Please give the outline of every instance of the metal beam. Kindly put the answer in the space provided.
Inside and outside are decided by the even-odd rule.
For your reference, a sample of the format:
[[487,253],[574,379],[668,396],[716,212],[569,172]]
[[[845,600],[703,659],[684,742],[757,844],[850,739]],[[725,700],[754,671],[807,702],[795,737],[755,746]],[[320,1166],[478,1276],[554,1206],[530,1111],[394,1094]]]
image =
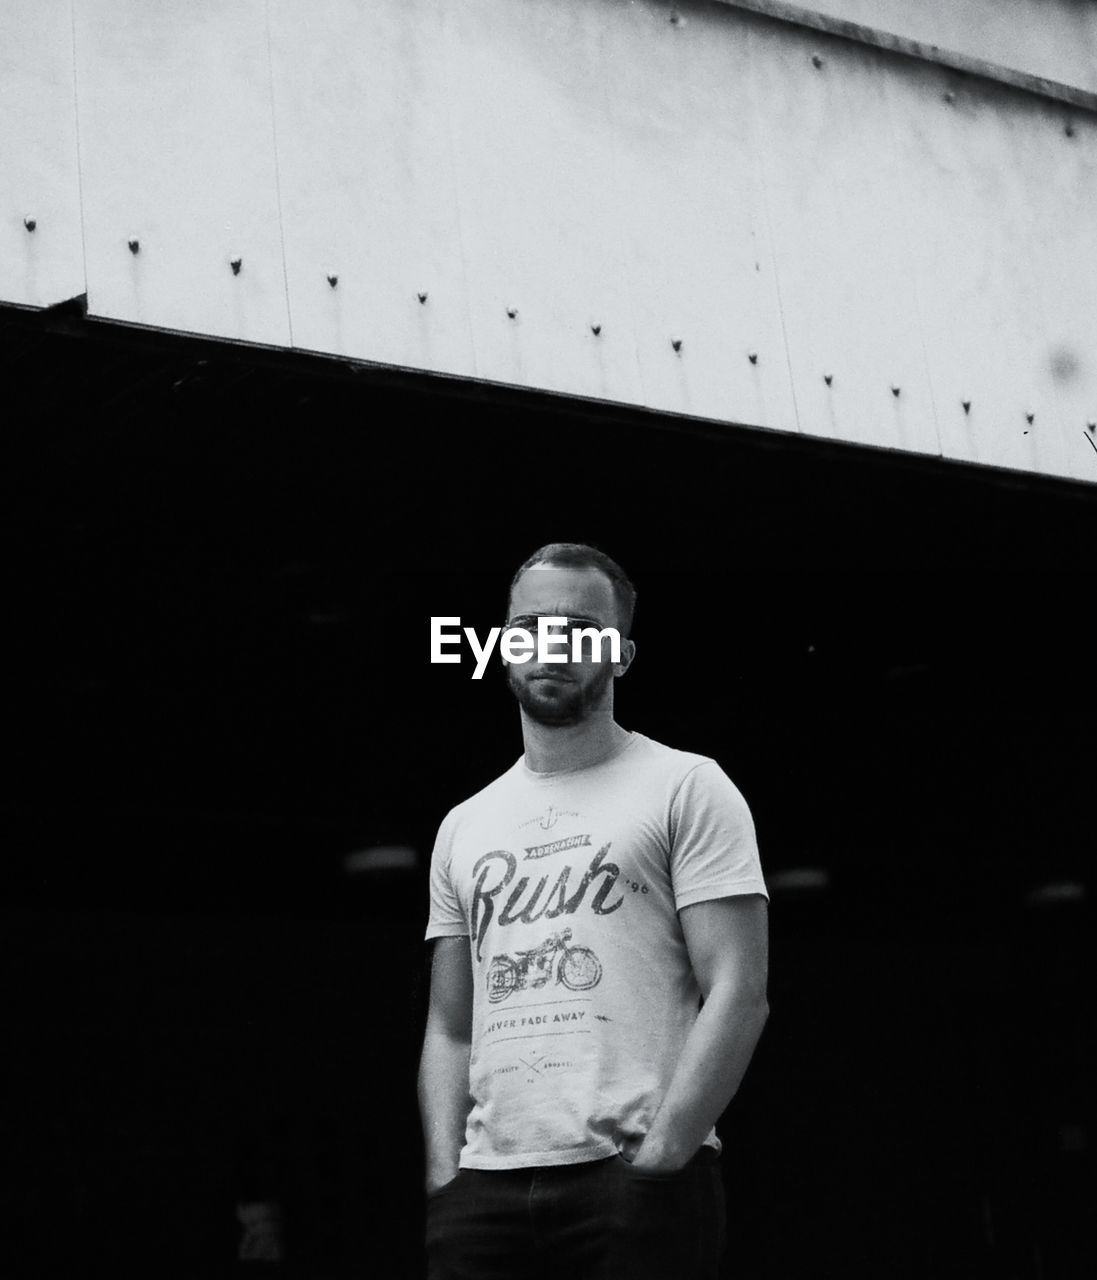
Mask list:
[[788,3],[784,0],[715,0],[726,6],[748,11],[919,60],[977,77],[1001,83],[1097,114],[1097,93],[988,60],[920,41],[872,26],[844,19],[798,4]]

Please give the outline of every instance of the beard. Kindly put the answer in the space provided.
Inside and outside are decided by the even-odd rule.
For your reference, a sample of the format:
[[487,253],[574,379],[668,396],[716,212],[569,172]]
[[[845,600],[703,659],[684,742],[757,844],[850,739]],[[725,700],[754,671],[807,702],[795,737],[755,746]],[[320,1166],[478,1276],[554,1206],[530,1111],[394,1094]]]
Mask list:
[[508,686],[521,707],[532,720],[545,726],[558,727],[580,724],[589,717],[604,697],[614,674],[612,663],[603,663],[588,684],[554,682],[544,683],[521,679],[514,664],[506,666],[506,678]]

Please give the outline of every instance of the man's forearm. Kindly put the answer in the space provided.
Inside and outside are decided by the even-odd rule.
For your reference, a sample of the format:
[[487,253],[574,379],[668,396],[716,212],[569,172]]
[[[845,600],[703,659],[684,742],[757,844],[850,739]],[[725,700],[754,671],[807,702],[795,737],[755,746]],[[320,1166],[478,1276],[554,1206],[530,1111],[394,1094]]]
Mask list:
[[433,1030],[428,1026],[421,1059],[418,1082],[419,1102],[425,1146],[427,1188],[431,1190],[454,1177],[457,1173],[459,1153],[464,1143],[466,1122],[470,1106],[468,1087],[470,1045],[467,1040],[454,1039],[442,1031]]
[[697,1150],[738,1089],[753,1054],[768,1015],[766,997],[747,991],[718,987],[711,992],[685,1042],[670,1083],[646,1137],[633,1160],[636,1167],[668,1171],[681,1167]]

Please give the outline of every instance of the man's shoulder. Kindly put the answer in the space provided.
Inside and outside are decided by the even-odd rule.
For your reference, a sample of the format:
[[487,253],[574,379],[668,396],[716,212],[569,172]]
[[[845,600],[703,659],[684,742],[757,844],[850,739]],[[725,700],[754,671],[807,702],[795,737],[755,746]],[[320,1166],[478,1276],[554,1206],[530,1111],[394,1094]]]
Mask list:
[[635,734],[638,749],[634,758],[636,763],[679,781],[701,765],[712,765],[720,767],[712,757],[699,753],[673,747],[641,734]]
[[648,795],[663,797],[664,803],[692,805],[710,803],[746,808],[747,803],[739,788],[718,760],[706,754],[675,748],[648,738],[643,738],[635,758],[637,766],[634,779]]

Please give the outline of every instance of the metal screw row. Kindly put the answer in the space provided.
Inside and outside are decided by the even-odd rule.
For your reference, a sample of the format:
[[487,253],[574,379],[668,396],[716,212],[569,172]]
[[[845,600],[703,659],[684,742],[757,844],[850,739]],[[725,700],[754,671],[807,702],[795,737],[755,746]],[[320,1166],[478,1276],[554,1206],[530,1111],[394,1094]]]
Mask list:
[[[126,242],[130,251],[135,256],[140,252],[140,241],[132,237]],[[229,262],[234,275],[239,275],[242,268],[242,258],[236,257]],[[24,218],[24,224],[28,233],[33,233],[37,226],[37,220],[29,216]],[[676,353],[680,353],[683,345],[682,338],[671,338],[671,346]],[[328,274],[326,278],[332,290],[338,286],[338,275]],[[511,320],[518,318],[518,308],[507,306],[506,313]],[[757,351],[750,351],[747,358],[752,365],[757,365],[759,357]],[[969,398],[961,401],[965,415],[970,413],[972,403]],[[417,297],[420,304],[426,304],[429,294],[424,291],[418,291]],[[1097,433],[1097,420],[1088,420],[1086,426],[1088,431]],[[901,386],[892,383],[890,391],[897,399],[901,393]],[[1036,414],[1032,411],[1026,411],[1026,420],[1030,426],[1034,424]],[[601,324],[595,323],[590,326],[593,334],[598,337],[602,330]],[[823,375],[825,384],[829,387],[833,384],[833,375],[828,372]],[[822,67],[822,59],[817,55],[813,55],[813,64]],[[1073,127],[1069,122],[1066,127],[1067,136],[1073,136]],[[945,96],[948,101],[953,101],[955,96],[950,90]],[[678,20],[672,15],[672,21]]]
[[[834,379],[834,375],[828,371],[823,374],[823,379],[827,387],[832,386]],[[891,384],[890,388],[892,395],[897,399],[901,393],[901,386],[897,384]]]
[[[972,406],[972,401],[966,397],[961,403],[965,415],[970,413]],[[1036,413],[1030,410],[1025,413],[1026,420],[1030,426],[1034,424]],[[890,387],[893,397],[898,398],[901,393],[901,387],[895,383]],[[833,375],[828,372],[823,375],[824,382],[829,387],[833,382]],[[1097,422],[1091,420],[1086,426],[1092,431],[1097,430]],[[751,355],[751,362],[755,363],[755,356]]]

